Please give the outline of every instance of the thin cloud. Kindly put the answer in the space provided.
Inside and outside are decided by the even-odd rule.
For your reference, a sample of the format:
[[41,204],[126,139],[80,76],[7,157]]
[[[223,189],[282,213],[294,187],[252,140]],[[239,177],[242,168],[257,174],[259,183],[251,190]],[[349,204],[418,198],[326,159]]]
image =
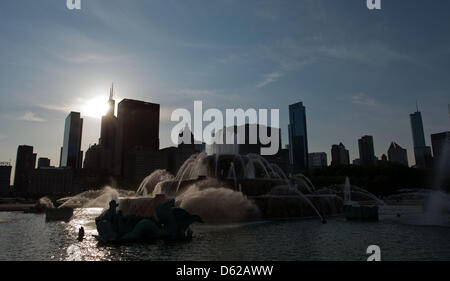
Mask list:
[[353,45],[321,46],[316,53],[321,57],[326,57],[339,60],[345,60],[361,62],[369,65],[382,66],[397,62],[405,62],[417,65],[423,65],[422,63],[410,56],[392,49],[387,46],[380,43],[374,42],[374,43],[359,45]]
[[275,82],[284,75],[280,72],[272,72],[274,73],[270,73],[266,75],[265,74],[263,81],[259,82],[256,87],[258,88],[262,88],[271,83]]
[[70,53],[58,53],[54,52],[52,53],[60,59],[68,63],[75,64],[104,64],[121,61],[122,60],[128,57],[122,56],[108,56],[100,54],[90,53],[68,54]]
[[0,142],[5,140],[9,137],[8,136],[1,134],[0,135]]
[[37,106],[44,109],[53,111],[64,112],[68,112],[73,111],[74,107],[73,106],[63,105],[59,105],[45,104],[47,105],[42,104],[38,104],[35,106]]
[[376,107],[380,105],[380,103],[374,99],[367,96],[368,95],[362,94],[356,94],[358,95],[353,95],[351,98],[351,102],[354,104],[367,106],[372,107]]
[[250,61],[249,54],[242,53],[236,54],[238,53],[230,53],[232,54],[225,55],[223,58],[219,59],[219,62],[223,64],[237,64],[246,63]]
[[174,43],[180,46],[185,48],[198,49],[217,50],[224,50],[233,48],[233,46],[226,45],[220,44],[213,44],[204,42],[196,41],[188,41],[178,40],[174,40]]
[[37,116],[35,113],[31,112],[27,112],[22,116],[18,117],[17,120],[33,122],[44,122],[45,120]]
[[287,73],[300,70],[312,65],[320,64],[324,62],[333,61],[346,63],[350,62],[361,63],[376,67],[385,67],[391,64],[398,63],[406,63],[426,67],[426,65],[414,57],[403,52],[398,51],[385,44],[375,41],[362,44],[349,43],[341,44],[337,44],[333,42],[326,42],[319,36],[314,36],[299,40],[295,40],[287,38],[266,44],[258,44],[247,50],[237,53],[229,53],[219,61],[220,63],[233,64],[269,63],[275,66],[276,71],[264,75],[264,79],[256,84],[258,89],[276,81]]

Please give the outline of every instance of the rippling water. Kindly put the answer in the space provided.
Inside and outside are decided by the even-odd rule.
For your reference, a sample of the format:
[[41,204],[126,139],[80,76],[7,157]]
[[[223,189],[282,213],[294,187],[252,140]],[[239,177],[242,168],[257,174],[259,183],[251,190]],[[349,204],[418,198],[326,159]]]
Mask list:
[[[167,242],[159,241],[152,244],[136,244],[116,246],[99,246],[93,235],[97,234],[94,219],[102,210],[97,208],[79,209],[75,210],[75,218],[69,223],[56,222],[46,223],[44,215],[27,214],[16,212],[0,213],[0,260],[283,260],[367,260],[366,250],[368,246],[374,244],[380,246],[382,260],[450,260],[450,227],[421,224],[421,207],[382,207],[380,221],[372,223],[348,222],[342,217],[330,217],[327,224],[322,224],[317,218],[258,222],[254,223],[222,224],[211,224],[193,225],[194,237],[190,242]],[[86,239],[81,243],[76,240],[79,226],[85,226]],[[401,213],[401,217],[397,217],[396,213]]]

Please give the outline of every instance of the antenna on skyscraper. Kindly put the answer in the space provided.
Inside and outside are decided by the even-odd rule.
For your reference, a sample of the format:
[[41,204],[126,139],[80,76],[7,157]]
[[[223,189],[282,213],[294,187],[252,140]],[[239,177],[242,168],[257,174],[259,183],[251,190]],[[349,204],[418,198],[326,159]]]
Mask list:
[[114,83],[112,83],[112,86],[110,90],[110,99],[113,99],[114,89]]
[[418,105],[418,101],[416,99],[416,112],[419,112]]

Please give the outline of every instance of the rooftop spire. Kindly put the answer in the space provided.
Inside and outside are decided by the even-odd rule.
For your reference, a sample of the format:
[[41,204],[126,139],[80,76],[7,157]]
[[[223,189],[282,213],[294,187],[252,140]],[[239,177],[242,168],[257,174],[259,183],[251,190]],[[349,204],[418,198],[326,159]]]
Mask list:
[[419,112],[418,103],[417,99],[416,102],[416,112]]
[[114,83],[112,83],[112,85],[110,89],[110,95],[109,99],[112,100],[113,99],[114,91]]

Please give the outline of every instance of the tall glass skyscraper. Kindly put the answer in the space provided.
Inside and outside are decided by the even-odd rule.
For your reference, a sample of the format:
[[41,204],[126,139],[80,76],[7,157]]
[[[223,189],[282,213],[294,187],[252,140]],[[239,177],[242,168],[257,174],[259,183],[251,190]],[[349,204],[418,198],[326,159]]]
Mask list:
[[61,150],[61,154],[60,161],[61,161],[60,166],[63,167],[81,168],[82,164],[82,159],[81,144],[82,134],[83,120],[80,116],[80,112],[71,112],[67,117],[65,121],[65,128],[64,133],[63,146]]
[[289,134],[289,143],[290,163],[293,167],[295,171],[304,170],[308,169],[308,146],[307,135],[306,114],[306,110],[302,102],[298,102],[289,106],[289,124],[288,128]]
[[432,166],[431,148],[426,146],[424,132],[422,119],[421,114],[418,110],[414,113],[410,114],[411,127],[413,139],[414,152],[416,165],[417,167],[421,167],[423,168]]
[[425,147],[425,139],[423,125],[421,114],[421,112],[417,111],[417,112],[410,114],[411,128],[412,129],[413,143],[414,147]]

